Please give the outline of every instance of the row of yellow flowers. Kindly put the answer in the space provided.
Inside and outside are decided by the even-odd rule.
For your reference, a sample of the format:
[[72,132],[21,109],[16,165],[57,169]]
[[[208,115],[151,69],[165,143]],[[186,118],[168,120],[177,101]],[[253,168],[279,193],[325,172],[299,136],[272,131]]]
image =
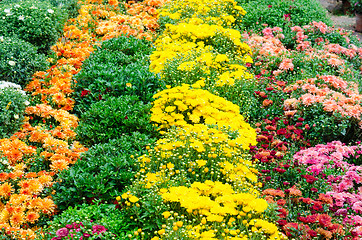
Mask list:
[[[67,111],[73,110],[74,101],[71,97],[72,91],[71,87],[73,76],[79,72],[83,63],[100,43],[100,41],[125,34],[129,34],[141,38],[153,39],[157,26],[157,15],[156,8],[162,4],[164,0],[148,0],[141,3],[131,2],[125,5],[127,14],[121,14],[118,0],[83,0],[78,18],[68,20],[64,28],[64,33],[57,43],[51,48],[57,55],[56,59],[47,59],[54,65],[45,72],[36,72],[26,89],[32,96],[32,102],[34,106],[27,107],[25,120],[22,128],[10,138],[0,140],[0,157],[8,166],[8,171],[0,173],[0,227],[9,238],[14,236],[18,239],[34,239],[38,220],[45,216],[56,214],[56,207],[51,197],[50,188],[54,183],[54,175],[60,171],[68,168],[70,164],[74,164],[87,149],[78,142],[74,140],[76,136],[75,129],[78,125],[78,118]],[[39,166],[44,168],[39,170]]]
[[139,229],[128,236],[133,239],[198,239],[202,240],[225,239],[241,240],[252,239],[285,239],[272,220],[273,207],[260,197],[259,186],[256,167],[246,152],[250,145],[256,145],[256,132],[244,119],[238,106],[217,95],[220,89],[237,86],[252,78],[245,65],[251,62],[250,49],[241,39],[240,32],[232,28],[239,25],[245,11],[232,0],[223,1],[207,0],[198,1],[192,0],[174,0],[164,5],[160,12],[160,23],[164,24],[164,29],[155,42],[156,49],[151,56],[150,70],[159,75],[162,81],[168,84],[168,88],[156,94],[151,113],[151,119],[165,136],[157,141],[154,148],[149,148],[148,153],[138,158],[140,170],[136,175],[136,180],[118,200],[126,205],[122,211],[132,219],[139,222]]

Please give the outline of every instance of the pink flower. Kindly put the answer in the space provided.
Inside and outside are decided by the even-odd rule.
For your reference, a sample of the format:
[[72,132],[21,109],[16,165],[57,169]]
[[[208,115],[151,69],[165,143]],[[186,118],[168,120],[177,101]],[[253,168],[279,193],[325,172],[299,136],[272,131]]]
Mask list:
[[355,202],[352,207],[353,210],[357,213],[362,213],[362,201],[357,201],[359,202]]
[[92,231],[93,235],[95,233],[98,233],[96,234],[104,232],[107,230],[104,226],[100,225],[95,225],[91,228],[93,229]]
[[268,28],[263,29],[262,34],[263,32],[264,36],[269,36],[273,37],[273,33],[272,28],[268,27]]
[[291,30],[294,32],[301,32],[304,30],[299,26],[294,26],[290,28],[292,29]]
[[57,229],[56,235],[59,237],[64,237],[68,236],[69,232],[70,231],[66,228],[62,228],[58,230]]
[[289,70],[293,71],[294,67],[293,62],[292,64],[292,59],[286,58],[284,59],[283,59],[279,66],[279,69],[285,70]]

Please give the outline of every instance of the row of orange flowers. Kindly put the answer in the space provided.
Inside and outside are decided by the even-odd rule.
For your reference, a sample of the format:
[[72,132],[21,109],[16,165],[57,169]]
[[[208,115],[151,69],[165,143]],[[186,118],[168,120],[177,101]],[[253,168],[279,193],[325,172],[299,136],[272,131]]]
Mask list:
[[[26,117],[22,128],[10,138],[0,140],[0,156],[8,165],[8,171],[0,173],[0,229],[5,229],[5,234],[15,236],[19,239],[34,239],[36,236],[35,231],[39,228],[35,225],[41,217],[56,214],[56,207],[51,197],[49,188],[54,184],[56,173],[69,167],[70,164],[74,164],[87,149],[78,142],[74,140],[76,136],[75,129],[78,125],[78,118],[68,112],[73,109],[75,102],[71,97],[73,76],[81,70],[82,63],[94,51],[95,47],[100,45],[101,41],[126,34],[150,40],[154,38],[157,27],[157,9],[165,0],[147,0],[141,3],[129,2],[125,4],[126,14],[122,14],[120,9],[121,3],[116,0],[83,0],[78,18],[68,20],[61,38],[51,49],[56,53],[57,59],[47,59],[54,65],[45,72],[36,72],[26,89],[32,96],[32,102],[37,104],[26,109]],[[37,164],[46,169],[34,170]]]

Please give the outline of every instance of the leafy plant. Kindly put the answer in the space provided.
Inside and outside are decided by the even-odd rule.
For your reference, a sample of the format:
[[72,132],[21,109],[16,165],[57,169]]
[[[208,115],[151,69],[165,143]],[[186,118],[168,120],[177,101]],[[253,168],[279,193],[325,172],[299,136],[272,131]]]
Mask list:
[[[57,7],[63,9],[67,12],[69,18],[75,18],[78,14],[79,9],[80,11],[80,5],[78,0],[49,0],[50,3],[55,7]],[[47,0],[42,0],[45,1]]]
[[290,32],[289,26],[299,25],[300,26],[305,25],[312,21],[322,21],[332,26],[331,20],[327,16],[326,11],[317,0],[297,0],[293,1],[289,0],[268,0],[264,1],[250,0],[237,0],[237,2],[248,12],[243,19],[243,23],[246,30],[252,30],[259,33],[266,25],[269,27],[273,27],[277,26],[282,28],[284,33]]
[[103,42],[101,47],[98,49],[85,61],[79,74],[75,76],[76,83],[73,84],[74,93],[73,97],[77,103],[75,109],[76,112],[83,112],[87,110],[91,104],[99,101],[106,95],[114,96],[129,95],[136,95],[143,101],[147,103],[151,101],[154,94],[160,87],[159,81],[148,69],[149,63],[148,56],[152,49],[150,43],[145,40],[141,40],[131,36],[123,36],[118,38],[108,40]]
[[54,44],[62,32],[66,17],[60,9],[53,6],[48,2],[35,0],[24,0],[17,2],[5,2],[0,5],[0,35],[9,36],[15,36],[36,46],[39,52],[46,53],[49,51],[50,46]]
[[107,142],[112,139],[118,138],[123,134],[131,134],[136,131],[150,135],[157,135],[156,130],[150,122],[149,112],[151,105],[139,101],[137,96],[121,96],[119,97],[109,97],[104,101],[97,102],[91,105],[89,110],[81,115],[81,121],[77,129],[78,136],[84,144],[90,146],[94,144]]
[[113,139],[108,143],[95,145],[79,160],[69,169],[62,172],[59,176],[60,183],[55,185],[55,192],[54,199],[59,209],[63,210],[70,206],[87,202],[90,203],[97,199],[104,201],[108,201],[112,202],[123,190],[125,186],[130,184],[134,174],[135,168],[134,161],[134,157],[145,152],[146,145],[153,143],[155,139],[150,138],[146,135],[135,132],[130,136],[124,135],[117,139]]
[[6,82],[0,81],[0,139],[3,138],[8,137],[18,130],[22,124],[24,118],[24,114],[25,108],[28,103],[26,94],[20,89],[20,86]]
[[[83,204],[75,207],[70,207],[60,215],[56,215],[54,219],[48,222],[48,227],[43,229],[43,233],[44,232],[49,234],[44,234],[43,238],[39,233],[37,238],[37,240],[52,239],[50,238],[56,234],[56,232],[63,228],[63,232],[67,233],[66,229],[70,230],[83,229],[89,229],[88,234],[93,232],[95,228],[100,232],[102,232],[102,239],[125,239],[125,234],[128,230],[128,225],[126,225],[122,215],[116,208],[117,206],[113,204],[99,204],[91,205]],[[75,233],[79,233],[76,230]]]
[[32,74],[36,71],[45,70],[48,65],[45,58],[44,54],[37,54],[36,48],[30,44],[22,40],[15,38],[4,37],[0,36],[0,77],[2,80],[15,83],[25,87],[28,82],[31,78]]

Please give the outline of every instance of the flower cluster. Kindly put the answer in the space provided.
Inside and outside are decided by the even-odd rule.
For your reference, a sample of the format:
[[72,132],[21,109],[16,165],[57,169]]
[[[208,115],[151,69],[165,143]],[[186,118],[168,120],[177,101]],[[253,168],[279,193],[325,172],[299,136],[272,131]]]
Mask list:
[[183,22],[187,21],[192,18],[197,18],[202,19],[208,24],[213,25],[217,25],[225,27],[233,26],[234,27],[240,25],[242,18],[246,13],[244,9],[240,6],[236,5],[234,0],[220,1],[216,1],[204,0],[200,1],[194,0],[189,0],[185,1],[175,1],[169,2],[161,9],[160,14],[160,21],[171,22],[173,23],[178,22]]
[[[162,201],[158,203],[158,208],[164,210],[163,217],[159,221],[165,222],[165,228],[158,230],[154,239],[173,237],[190,237],[194,239],[203,239],[208,232],[217,239],[227,236],[231,236],[243,238],[251,234],[272,239],[281,237],[275,225],[265,219],[262,214],[269,208],[267,202],[259,197],[258,187],[262,184],[257,182],[257,172],[255,167],[244,152],[242,145],[239,141],[238,132],[229,130],[225,128],[211,127],[201,124],[196,124],[171,129],[162,139],[158,140],[155,147],[149,150],[149,154],[141,156],[138,160],[140,169],[136,176],[137,181],[117,200],[125,204],[123,211],[133,218],[148,224],[148,219],[141,215],[149,210],[150,199],[156,199],[161,197]],[[183,218],[168,218],[170,211]],[[152,236],[154,232],[148,233],[143,233]],[[141,194],[146,191],[146,195]]]
[[80,222],[73,222],[72,224],[68,224],[64,227],[60,228],[55,231],[55,235],[49,232],[47,237],[52,237],[51,240],[74,239],[84,240],[87,239],[91,239],[95,237],[99,238],[101,237],[105,238],[109,237],[113,237],[111,233],[107,232],[107,230],[104,226],[96,224],[91,220],[89,220],[91,221],[86,223]]
[[[124,34],[132,34],[140,38],[150,39],[158,25],[156,23],[156,8],[163,4],[163,1],[146,1],[142,3],[125,4],[126,14],[120,15],[120,3],[116,0],[110,0],[103,4],[103,1],[83,1],[77,18],[68,20],[61,38],[51,49],[55,52],[55,57],[47,59],[53,66],[46,71],[36,72],[25,90],[31,94],[30,105],[25,110],[26,116],[21,128],[10,138],[0,140],[0,147],[1,157],[4,167],[0,181],[0,225],[6,235],[19,235],[19,239],[34,239],[35,235],[33,226],[44,217],[54,214],[56,207],[50,196],[50,188],[53,184],[53,176],[76,162],[79,158],[81,153],[88,150],[75,140],[76,135],[75,130],[78,125],[78,118],[68,112],[73,109],[75,103],[71,96],[72,92],[73,76],[81,70],[82,63],[94,50],[98,45],[101,38],[107,39]],[[116,21],[117,27],[111,31],[102,32],[102,26],[106,26],[109,20]],[[10,65],[15,64],[11,60]]]
[[[220,19],[213,16],[215,9],[233,3],[233,9],[240,13],[235,16],[246,13],[231,0],[216,4],[212,1],[201,1],[198,7],[193,0],[187,9],[184,1],[174,1],[161,10],[161,16],[173,24],[166,24],[163,32],[155,43],[156,49],[151,56],[151,71],[159,73],[163,81],[169,84],[168,88],[155,95],[151,118],[164,131],[163,138],[157,141],[154,148],[148,148],[148,153],[138,158],[139,171],[135,176],[136,180],[118,200],[123,207],[121,211],[132,220],[133,227],[142,227],[142,237],[157,239],[244,239],[254,238],[267,239],[284,239],[283,235],[279,232],[277,227],[269,218],[270,207],[260,195],[256,169],[245,150],[256,143],[256,133],[240,114],[240,108],[231,102],[202,88],[209,89],[217,85],[222,86],[229,83],[232,89],[234,82],[233,78],[243,80],[253,77],[246,70],[245,64],[251,62],[249,46],[241,42],[241,34],[236,29],[225,28],[231,24],[223,24]],[[128,237],[140,238],[140,232],[136,231]],[[162,223],[162,228],[155,226],[154,222]],[[228,73],[224,69],[233,71]]]
[[206,90],[198,89],[190,89],[189,85],[184,84],[182,86],[164,90],[154,96],[155,100],[152,110],[151,120],[158,124],[161,129],[166,129],[172,126],[178,126],[178,127],[195,124],[199,124],[216,125],[220,127],[228,127],[239,132],[244,149],[248,149],[250,145],[256,145],[255,139],[256,135],[254,128],[253,130],[248,123],[246,123],[242,115],[240,115],[238,106],[222,98],[212,94]]
[[355,158],[359,158],[359,156],[362,152],[362,145],[347,146],[338,141],[337,141],[326,144],[320,144],[314,147],[303,150],[298,152],[294,155],[294,159],[300,164],[305,164],[307,167],[307,171],[313,176],[320,176],[328,174],[327,183],[331,186],[331,190],[327,192],[327,194],[331,200],[329,204],[333,204],[332,210],[336,216],[342,217],[344,224],[348,224],[353,226],[352,233],[355,236],[361,236],[362,234],[360,221],[351,221],[351,219],[358,218],[362,210],[361,206],[362,202],[361,191],[362,167],[354,165],[348,162]]

